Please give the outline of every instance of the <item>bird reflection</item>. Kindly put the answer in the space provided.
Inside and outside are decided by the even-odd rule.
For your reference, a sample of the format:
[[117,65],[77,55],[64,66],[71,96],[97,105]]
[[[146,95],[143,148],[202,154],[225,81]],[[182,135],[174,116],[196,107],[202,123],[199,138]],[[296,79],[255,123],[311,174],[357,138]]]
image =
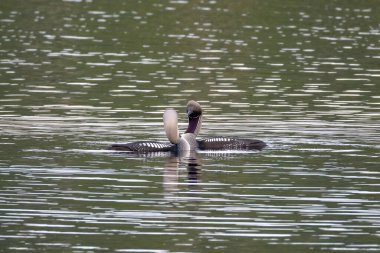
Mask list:
[[[163,171],[163,187],[166,193],[171,193],[178,192],[179,188],[179,185],[186,185],[189,189],[193,189],[198,186],[201,181],[203,163],[201,158],[205,157],[213,159],[222,159],[222,160],[245,156],[251,156],[254,152],[207,152],[205,153],[187,150],[186,151],[176,152],[138,152],[140,153],[132,152],[114,152],[119,155],[130,158],[141,158],[148,159],[157,158],[163,158],[159,163],[165,160],[165,163]],[[181,172],[185,169],[186,171],[186,182],[184,183],[180,182]]]
[[201,159],[197,153],[188,151],[190,152],[179,153],[175,155],[171,154],[167,159],[164,170],[163,187],[167,193],[178,191],[179,179],[179,170],[184,167],[186,168],[187,172],[187,184],[189,188],[196,186],[200,180],[202,169],[202,164]]

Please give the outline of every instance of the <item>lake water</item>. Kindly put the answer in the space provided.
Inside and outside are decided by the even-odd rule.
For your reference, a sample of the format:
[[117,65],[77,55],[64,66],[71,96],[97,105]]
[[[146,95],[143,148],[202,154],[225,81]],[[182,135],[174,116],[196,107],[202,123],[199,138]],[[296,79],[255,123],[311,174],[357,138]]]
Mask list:
[[[0,0],[0,252],[7,252],[255,252],[380,252],[380,28],[379,24],[380,8],[378,1],[299,0],[239,1],[222,0],[124,1],[88,0],[38,1]],[[217,136],[256,138],[267,142],[268,147],[260,152],[205,152],[186,157],[172,157],[165,153],[142,155],[103,151],[109,144],[141,140],[166,141],[161,116],[165,108],[174,107],[179,113],[181,131],[186,127],[185,105],[189,99],[197,100],[204,108],[205,116],[200,137]]]

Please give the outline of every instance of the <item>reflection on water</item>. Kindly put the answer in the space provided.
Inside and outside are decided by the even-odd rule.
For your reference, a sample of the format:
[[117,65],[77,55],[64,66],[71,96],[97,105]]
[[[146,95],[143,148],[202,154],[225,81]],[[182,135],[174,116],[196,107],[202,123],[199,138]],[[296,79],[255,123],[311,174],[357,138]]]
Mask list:
[[[306,1],[145,1],[37,1],[1,0],[0,8],[0,251],[9,252],[31,251],[122,252],[251,252],[253,248],[261,252],[282,252],[379,251],[379,163],[380,149],[378,80],[380,76],[379,59],[379,7],[375,1],[320,1],[316,5]],[[167,106],[179,110],[181,120],[185,118],[184,107],[189,99],[199,100],[206,112],[200,138],[215,136],[258,138],[270,145],[262,152],[204,152],[176,157],[161,153],[144,156],[103,151],[110,143],[143,140],[166,141],[162,125],[162,113]],[[179,128],[184,129],[187,122],[182,121]]]
[[185,167],[187,172],[187,183],[189,187],[192,185],[196,185],[200,182],[201,178],[202,166],[201,159],[197,153],[193,152],[185,152],[188,154],[182,154],[176,155],[170,154],[165,165],[163,175],[163,179],[164,189],[167,193],[174,192],[178,191],[179,177],[179,170],[183,167]]
[[[158,158],[165,162],[164,166],[162,170],[163,184],[164,190],[169,193],[174,192],[178,190],[178,184],[183,184],[179,182],[179,175],[180,171],[186,171],[187,177],[186,184],[189,186],[193,185],[197,185],[201,179],[202,167],[202,159],[199,153],[192,151],[182,151],[178,153],[168,152],[146,152],[141,153],[131,152],[109,151],[105,150],[100,153],[106,153],[115,154],[121,157],[126,157],[130,159],[154,159]],[[94,152],[99,153],[99,151],[84,151],[87,152]],[[78,152],[83,152],[83,150],[75,150]],[[209,153],[212,154],[218,154],[216,153]]]

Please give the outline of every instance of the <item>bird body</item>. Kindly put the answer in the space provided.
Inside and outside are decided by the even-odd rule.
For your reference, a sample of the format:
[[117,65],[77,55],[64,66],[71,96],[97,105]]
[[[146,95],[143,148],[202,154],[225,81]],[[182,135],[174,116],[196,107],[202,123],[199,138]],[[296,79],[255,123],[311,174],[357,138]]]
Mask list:
[[164,129],[167,137],[171,144],[167,144],[154,141],[141,141],[122,144],[113,144],[107,149],[112,150],[122,151],[141,152],[177,152],[201,150],[261,150],[266,146],[265,142],[253,139],[246,139],[223,137],[215,137],[198,140],[196,138],[200,131],[202,123],[202,116],[203,112],[200,104],[192,100],[188,102],[186,111],[188,118],[188,126],[185,132],[180,137],[178,127],[178,113],[173,109],[166,109],[163,115]]

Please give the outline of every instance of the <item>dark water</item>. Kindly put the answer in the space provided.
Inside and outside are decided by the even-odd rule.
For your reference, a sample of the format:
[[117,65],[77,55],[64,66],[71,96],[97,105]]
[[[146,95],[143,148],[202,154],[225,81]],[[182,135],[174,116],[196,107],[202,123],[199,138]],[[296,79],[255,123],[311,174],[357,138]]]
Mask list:
[[[0,8],[0,251],[5,252],[233,252],[380,252],[380,134],[379,130],[380,114],[380,46],[379,1],[305,1],[301,0],[283,1],[96,1],[27,1],[1,0]],[[233,136],[262,139],[269,144],[263,152],[208,152],[173,158],[166,154],[136,155],[105,152],[103,148],[112,143],[139,140],[165,140],[161,117],[165,107],[174,107],[180,112],[181,130],[186,126],[184,108],[189,98],[199,101],[206,111],[201,136]]]

